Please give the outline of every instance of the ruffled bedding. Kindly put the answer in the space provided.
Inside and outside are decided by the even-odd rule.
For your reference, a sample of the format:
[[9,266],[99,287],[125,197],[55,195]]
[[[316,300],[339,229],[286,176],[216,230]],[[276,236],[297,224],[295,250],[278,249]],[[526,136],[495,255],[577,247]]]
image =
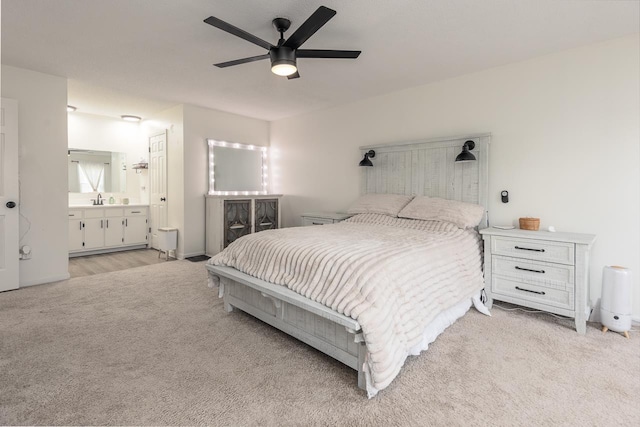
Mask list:
[[461,229],[451,223],[397,218],[379,214],[362,214],[337,224],[311,227],[299,227],[265,231],[241,237],[223,251],[209,260],[209,264],[229,266],[254,277],[283,286],[358,321],[362,329],[368,352],[364,369],[367,375],[369,396],[387,387],[399,372],[407,356],[416,352],[424,341],[425,330],[442,314],[464,302],[469,302],[483,287],[481,239],[475,229]]

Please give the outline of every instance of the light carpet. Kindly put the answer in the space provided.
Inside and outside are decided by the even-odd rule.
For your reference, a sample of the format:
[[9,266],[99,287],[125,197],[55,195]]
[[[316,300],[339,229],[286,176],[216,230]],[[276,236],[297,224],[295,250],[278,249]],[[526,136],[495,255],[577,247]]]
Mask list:
[[410,357],[393,384],[371,400],[356,386],[357,372],[241,312],[225,313],[216,291],[207,288],[204,263],[177,261],[64,281],[0,294],[0,423],[28,425],[444,425],[549,425],[590,425],[605,426],[640,425],[640,335],[633,332],[630,341],[615,333],[601,334],[596,325],[589,325],[586,336],[577,335],[570,320],[495,309],[491,318],[472,310],[447,330],[420,357]]

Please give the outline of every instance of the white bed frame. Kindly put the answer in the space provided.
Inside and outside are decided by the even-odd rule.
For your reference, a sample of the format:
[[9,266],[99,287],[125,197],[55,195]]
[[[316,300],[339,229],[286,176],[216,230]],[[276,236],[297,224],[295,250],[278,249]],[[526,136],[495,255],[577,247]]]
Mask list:
[[[488,186],[488,150],[491,134],[470,135],[361,147],[361,155],[372,149],[376,151],[372,167],[362,167],[361,194],[372,193],[389,193],[413,195],[423,195],[463,201],[487,206]],[[359,323],[355,320],[338,313],[323,305],[306,298],[283,286],[274,284],[255,278],[229,267],[207,265],[211,283],[219,283],[219,295],[224,298],[225,311],[230,312],[236,308],[252,315],[345,364],[358,372],[358,386],[365,390],[366,384],[363,368],[366,348]],[[473,153],[478,161],[472,162],[456,163],[455,158],[462,150],[463,143],[469,139],[475,142]],[[481,229],[489,225],[486,210]]]

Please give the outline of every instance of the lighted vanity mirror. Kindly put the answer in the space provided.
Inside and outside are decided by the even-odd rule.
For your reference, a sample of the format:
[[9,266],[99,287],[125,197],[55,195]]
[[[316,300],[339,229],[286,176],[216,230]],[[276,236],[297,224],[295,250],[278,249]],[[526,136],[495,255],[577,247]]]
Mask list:
[[122,193],[126,192],[126,154],[117,152],[91,150],[70,148],[68,151],[68,172],[69,192],[74,193],[94,193],[98,192],[105,193]]
[[263,147],[208,139],[209,167],[209,195],[258,195],[267,193],[267,168],[266,164],[267,148]]

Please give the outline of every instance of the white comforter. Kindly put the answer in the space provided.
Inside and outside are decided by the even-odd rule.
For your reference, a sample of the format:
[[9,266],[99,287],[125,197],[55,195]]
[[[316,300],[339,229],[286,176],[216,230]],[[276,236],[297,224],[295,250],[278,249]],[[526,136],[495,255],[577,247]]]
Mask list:
[[368,351],[365,368],[370,390],[383,390],[397,375],[410,351],[422,342],[424,330],[439,314],[478,293],[484,286],[481,264],[480,238],[475,230],[462,230],[449,223],[394,218],[384,215],[362,214],[341,223],[316,227],[300,227],[260,232],[239,239],[209,261],[212,265],[225,265],[269,282],[286,286],[294,291],[358,321],[361,326]]

